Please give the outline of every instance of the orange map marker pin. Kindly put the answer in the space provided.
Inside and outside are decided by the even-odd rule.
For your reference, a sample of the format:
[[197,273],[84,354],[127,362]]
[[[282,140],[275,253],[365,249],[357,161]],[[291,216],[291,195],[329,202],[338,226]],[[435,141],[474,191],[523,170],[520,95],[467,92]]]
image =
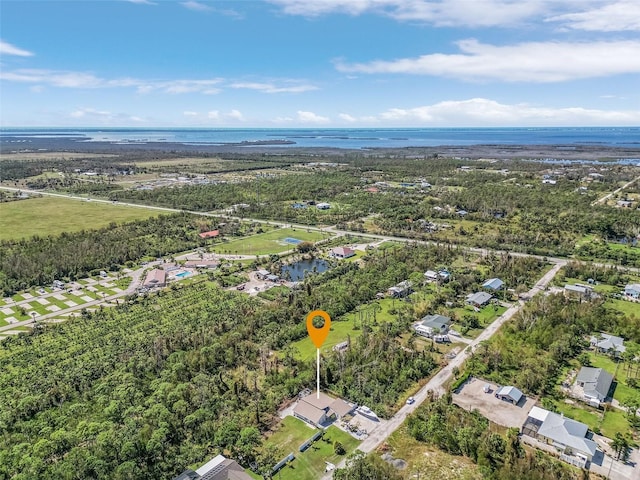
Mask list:
[[[312,341],[317,348],[317,397],[319,400],[320,386],[320,349],[327,337],[329,333],[331,322],[330,316],[324,310],[314,310],[307,315],[306,320],[307,331]],[[312,320],[317,317],[321,317],[324,321],[324,325],[319,328],[315,327]]]
[[[329,334],[331,322],[330,316],[324,310],[314,310],[307,315],[306,322],[307,329],[309,336],[316,347],[320,349]],[[322,327],[318,328],[313,325],[313,319],[316,317],[320,317],[324,320],[324,324]]]

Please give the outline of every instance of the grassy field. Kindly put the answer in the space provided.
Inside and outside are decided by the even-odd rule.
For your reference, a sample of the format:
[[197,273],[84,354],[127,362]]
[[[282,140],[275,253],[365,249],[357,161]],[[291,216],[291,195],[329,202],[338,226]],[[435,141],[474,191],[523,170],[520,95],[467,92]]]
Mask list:
[[[340,320],[332,320],[330,332],[321,349],[321,352],[330,352],[333,347],[338,344],[347,340],[348,337],[353,340],[359,337],[362,333],[359,322],[359,314],[355,312],[350,312],[342,317]],[[294,355],[301,360],[309,360],[314,358],[316,354],[316,348],[309,338],[304,338],[291,344],[297,353]],[[388,311],[393,307],[394,303],[392,299],[383,299],[359,308],[372,310],[374,303],[381,307],[376,313],[376,318],[377,322],[390,321],[392,316]],[[396,308],[400,305],[400,301],[396,300]],[[375,330],[377,326],[371,326]],[[354,325],[358,327],[354,330]]]
[[407,431],[406,423],[403,423],[400,428],[393,433],[386,442],[391,449],[390,453],[395,458],[402,459],[408,462],[408,467],[400,472],[406,480],[418,478],[425,480],[479,480],[484,478],[480,471],[480,467],[476,465],[467,457],[450,455],[423,442],[419,442],[411,437]]
[[608,438],[614,438],[616,433],[620,432],[624,435],[630,431],[630,427],[622,411],[615,409],[610,409],[605,412],[594,409],[578,402],[574,404],[568,404],[561,401],[556,404],[558,412],[563,414],[570,418],[581,422],[587,425],[591,431],[600,429],[602,435]]
[[294,244],[285,243],[283,240],[288,237],[306,241],[316,242],[325,237],[322,233],[314,231],[306,231],[301,229],[283,228],[264,233],[219,244],[214,247],[213,251],[220,254],[224,253],[242,255],[262,255],[275,254],[296,248]]
[[0,203],[0,240],[17,239],[36,235],[43,236],[106,226],[112,222],[124,222],[159,215],[153,210],[100,203],[81,201],[57,197],[45,197]]
[[[290,453],[295,454],[295,459],[282,469],[275,477],[279,480],[316,480],[325,473],[326,461],[336,464],[343,458],[354,451],[360,442],[335,426],[331,426],[325,431],[324,438],[315,442],[309,449],[301,453],[298,449],[302,443],[315,434],[319,430],[311,428],[301,420],[293,417],[286,417],[282,422],[278,430],[265,441],[277,445],[284,456]],[[348,453],[344,456],[335,455],[333,445],[334,441],[341,442]]]
[[625,300],[620,300],[610,299],[606,301],[605,305],[613,307],[614,309],[627,315],[640,315],[640,304]]

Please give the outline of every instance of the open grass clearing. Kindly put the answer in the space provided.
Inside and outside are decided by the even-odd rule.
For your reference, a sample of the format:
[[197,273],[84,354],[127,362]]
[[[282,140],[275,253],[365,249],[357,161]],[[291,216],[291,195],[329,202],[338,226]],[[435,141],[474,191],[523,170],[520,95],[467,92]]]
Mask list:
[[44,236],[89,229],[104,227],[113,222],[118,223],[147,218],[159,215],[155,211],[139,208],[101,203],[80,201],[66,198],[45,196],[47,197],[33,198],[11,202],[0,203],[0,240],[10,240],[30,237],[35,235]]
[[[395,305],[396,309],[402,302],[398,300],[388,299],[384,299],[359,306],[356,310],[349,313],[343,316],[339,319],[332,319],[330,332],[321,349],[322,353],[329,352],[336,345],[349,339],[352,341],[362,335],[362,321],[366,322],[372,329],[377,330],[379,323],[390,321],[394,318],[390,311]],[[314,358],[316,354],[316,348],[308,337],[306,337],[291,344],[294,349],[295,357],[301,360],[309,360]],[[375,309],[375,321],[378,325],[373,324],[373,315]]]
[[237,239],[227,242],[216,244],[212,249],[215,253],[222,254],[251,255],[262,255],[275,254],[295,249],[295,244],[285,242],[286,237],[304,241],[316,242],[324,238],[326,234],[314,231],[308,231],[301,229],[287,228],[283,228],[268,232],[254,235],[248,237]]
[[419,474],[419,478],[425,480],[479,480],[483,478],[479,466],[474,464],[471,460],[465,457],[451,455],[425,443],[417,441],[409,435],[405,422],[387,439],[386,443],[390,448],[391,455],[395,458],[404,460],[408,463],[407,468],[400,472],[406,480],[413,479]]
[[613,308],[618,311],[627,315],[631,315],[640,316],[640,304],[631,301],[623,300],[610,299],[606,301],[605,305]]
[[[304,452],[299,452],[298,447],[319,430],[311,428],[301,420],[293,417],[286,417],[281,423],[278,430],[265,441],[274,444],[279,448],[284,457],[290,453],[295,454],[295,459],[279,471],[275,478],[285,480],[315,480],[322,477],[325,471],[327,461],[336,464],[356,449],[360,442],[335,426],[331,426],[326,430],[323,438],[318,440]],[[341,442],[347,453],[341,456],[334,453],[334,441]]]

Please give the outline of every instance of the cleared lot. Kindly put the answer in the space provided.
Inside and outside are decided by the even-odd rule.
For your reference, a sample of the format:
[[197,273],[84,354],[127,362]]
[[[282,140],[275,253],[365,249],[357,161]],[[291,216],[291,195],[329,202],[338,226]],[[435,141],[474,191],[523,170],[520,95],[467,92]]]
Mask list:
[[[495,397],[495,393],[499,387],[495,384],[476,378],[471,378],[462,388],[459,393],[453,395],[453,403],[464,409],[469,410],[477,409],[482,415],[497,424],[507,427],[511,427],[520,428],[524,423],[529,412],[536,402],[536,398],[524,397],[515,405]],[[489,385],[491,390],[488,394],[483,391],[485,385]]]

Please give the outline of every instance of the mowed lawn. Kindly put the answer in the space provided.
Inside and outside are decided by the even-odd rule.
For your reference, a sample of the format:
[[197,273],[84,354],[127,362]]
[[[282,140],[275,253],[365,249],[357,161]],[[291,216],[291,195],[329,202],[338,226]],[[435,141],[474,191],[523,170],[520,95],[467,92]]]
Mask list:
[[[283,458],[290,453],[294,453],[295,459],[287,465],[282,468],[275,478],[285,480],[316,480],[324,474],[326,466],[326,461],[336,464],[355,450],[360,442],[335,426],[331,426],[325,431],[324,438],[318,440],[304,452],[299,452],[299,446],[319,431],[310,427],[302,421],[294,417],[288,416],[281,423],[278,430],[265,441],[277,446],[281,452]],[[334,454],[334,441],[341,442],[348,454],[342,456]]]
[[297,245],[284,242],[285,237],[305,241],[315,242],[325,238],[322,233],[314,231],[307,231],[302,229],[282,228],[276,230],[218,244],[213,248],[214,252],[221,254],[252,255],[263,255],[274,254],[294,249]]
[[43,197],[0,203],[0,240],[18,239],[35,235],[43,236],[103,227],[113,222],[118,223],[157,216],[157,212],[150,210],[113,204],[100,203],[92,201],[82,201],[57,197]]

